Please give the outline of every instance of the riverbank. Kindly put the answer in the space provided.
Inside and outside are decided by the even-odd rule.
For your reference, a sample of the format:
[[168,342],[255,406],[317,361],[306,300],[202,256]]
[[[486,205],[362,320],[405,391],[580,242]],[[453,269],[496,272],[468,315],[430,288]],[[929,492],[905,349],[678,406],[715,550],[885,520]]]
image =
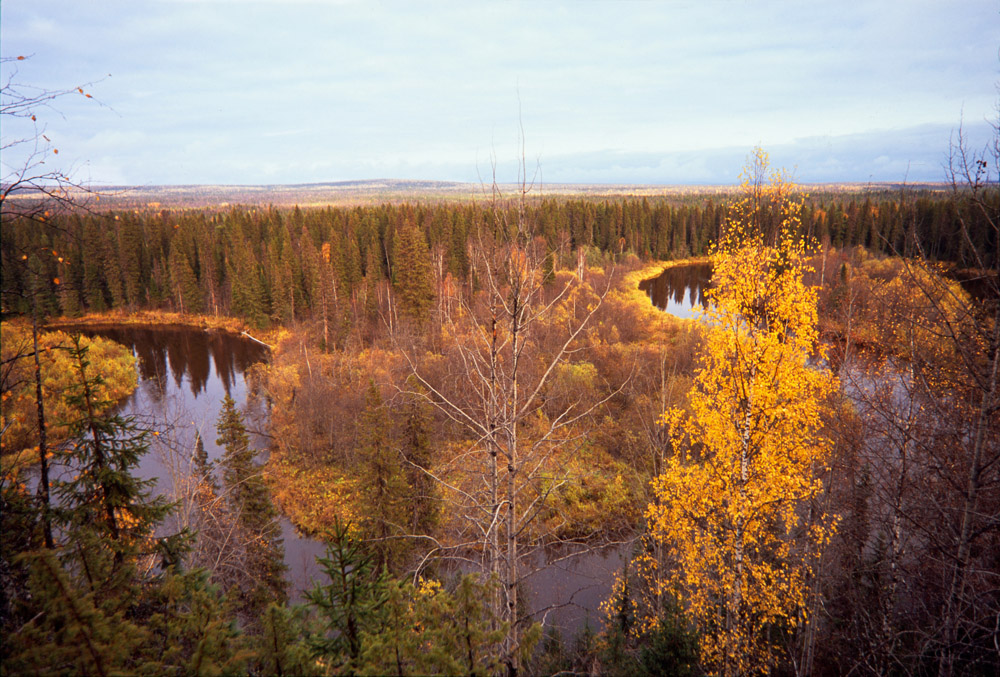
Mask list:
[[[72,386],[75,371],[64,348],[70,341],[69,335],[79,331],[89,335],[115,329],[194,330],[208,334],[220,334],[250,340],[270,350],[289,333],[283,326],[260,331],[251,329],[248,324],[237,318],[186,314],[148,310],[132,312],[111,311],[72,317],[51,318],[43,326],[39,336],[39,344],[42,351],[42,376],[49,446],[53,449],[66,440],[68,415],[62,395]],[[7,474],[38,464],[38,448],[27,441],[35,419],[34,380],[29,373],[33,367],[30,360],[15,366],[16,354],[29,355],[31,350],[31,328],[22,317],[3,323],[3,343],[4,361],[11,360],[12,369],[24,369],[26,374],[18,378],[22,385],[4,392],[3,409],[4,434],[0,465]],[[102,338],[84,338],[84,344],[90,346],[89,361],[98,367],[107,385],[99,399],[119,403],[132,395],[136,387],[136,361],[129,349]],[[4,376],[9,381],[14,377],[9,374]]]
[[648,293],[641,288],[642,283],[656,279],[669,269],[695,265],[707,265],[711,263],[710,257],[704,256],[668,261],[659,261],[650,263],[626,274],[619,292],[634,306],[644,308],[648,314],[647,321],[662,328],[676,327],[695,321],[691,318],[685,318],[667,313],[656,307]]
[[[0,446],[0,465],[5,473],[13,473],[39,462],[38,407],[35,374],[35,343],[30,324],[22,319],[2,322],[3,394],[0,419],[4,433]],[[37,337],[38,357],[46,434],[49,453],[68,438],[79,413],[68,396],[80,390],[80,366],[72,352],[73,338],[67,333],[56,328],[39,332]],[[91,402],[98,413],[131,395],[137,387],[136,359],[128,349],[110,340],[82,337],[79,344],[87,350],[86,359],[89,364],[88,379],[96,373],[101,375],[101,381],[91,384]]]
[[[425,461],[440,482],[432,487],[443,495],[433,501],[458,502],[450,492],[471,491],[468,463],[457,463],[476,448],[475,441],[455,432],[434,408],[422,409],[406,398],[414,389],[407,382],[414,364],[432,379],[443,373],[461,374],[462,367],[444,339],[462,340],[470,329],[458,319],[449,326],[429,329],[424,343],[408,355],[382,336],[369,348],[347,347],[328,353],[317,348],[313,337],[298,329],[275,348],[270,364],[260,372],[261,386],[271,405],[271,450],[266,472],[277,504],[304,533],[321,534],[337,520],[362,525],[372,519],[359,479],[361,473],[371,473],[366,441],[378,436],[362,422],[373,417],[374,406],[366,404],[371,384],[397,413],[376,430],[391,448],[407,449],[412,439],[426,439]],[[587,338],[574,347],[572,360],[562,360],[541,391],[545,401],[524,435],[540,435],[547,422],[560,416],[560,407],[585,409],[608,399],[564,431],[571,444],[555,445],[545,463],[551,474],[565,479],[546,495],[546,507],[536,518],[539,532],[561,540],[624,534],[633,529],[649,499],[646,483],[654,470],[652,440],[642,433],[659,414],[663,382],[679,378],[690,365],[696,325],[661,312],[638,287],[639,282],[688,261],[641,263],[635,259],[621,264],[610,289],[588,326]],[[537,322],[534,359],[542,361],[560,346],[556,339],[573,309],[568,302]],[[460,542],[462,514],[447,510],[434,516],[434,539],[447,544]],[[586,278],[596,281],[596,291],[588,285],[578,295],[592,303],[605,284],[603,269],[589,267]],[[679,366],[661,380],[653,378],[665,362]],[[415,433],[405,428],[415,421],[426,426]],[[441,380],[441,388],[459,387]],[[571,272],[558,271],[564,282]],[[686,392],[686,380],[675,392]]]
[[210,332],[221,332],[246,337],[272,349],[288,331],[281,325],[262,330],[253,329],[244,321],[236,317],[189,314],[154,310],[145,310],[130,312],[113,310],[99,313],[90,313],[77,317],[63,317],[52,319],[46,322],[44,329],[65,331],[80,328],[94,329],[111,326],[136,327],[195,328]]

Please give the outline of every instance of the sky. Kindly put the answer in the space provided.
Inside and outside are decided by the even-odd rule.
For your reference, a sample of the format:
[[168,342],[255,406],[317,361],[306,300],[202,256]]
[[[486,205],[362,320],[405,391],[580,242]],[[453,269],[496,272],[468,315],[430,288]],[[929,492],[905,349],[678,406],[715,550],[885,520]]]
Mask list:
[[[975,146],[989,141],[996,120],[1000,74],[1000,4],[995,0],[830,1],[519,2],[117,1],[3,0],[0,4],[0,47],[3,82],[49,91],[82,87],[92,98],[66,94],[37,114],[40,129],[60,152],[45,161],[95,185],[286,184],[378,179],[490,182],[516,179],[520,158],[543,183],[736,184],[750,149],[759,144],[800,183],[944,181],[948,150],[959,127]],[[0,122],[5,178],[25,164],[24,146],[8,144],[33,132],[7,116]]]

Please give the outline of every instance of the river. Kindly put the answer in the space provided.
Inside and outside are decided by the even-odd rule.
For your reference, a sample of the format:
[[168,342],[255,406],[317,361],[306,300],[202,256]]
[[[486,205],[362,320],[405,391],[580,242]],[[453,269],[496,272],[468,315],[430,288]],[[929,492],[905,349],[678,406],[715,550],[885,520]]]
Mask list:
[[[244,414],[254,448],[267,449],[267,412],[261,398],[250,396],[245,376],[251,365],[268,359],[267,349],[253,341],[223,333],[184,327],[157,327],[109,326],[88,327],[83,333],[103,336],[128,347],[138,359],[139,382],[136,391],[120,405],[120,412],[155,430],[163,431],[150,452],[143,457],[137,473],[141,478],[155,480],[157,493],[171,494],[173,469],[188,460],[195,444],[196,434],[200,434],[210,460],[218,461],[224,450],[216,444],[216,424],[225,395],[229,395]],[[321,542],[300,535],[288,519],[282,516],[280,520],[291,601],[300,601],[304,590],[311,588],[318,571],[315,558],[326,553]]]
[[706,262],[682,263],[668,266],[658,276],[644,280],[638,285],[640,289],[648,294],[652,304],[663,311],[681,318],[696,318],[706,303],[706,291],[711,283],[712,265]]
[[[161,437],[174,441],[173,461],[166,445],[161,444],[144,458],[137,472],[142,478],[156,480],[158,492],[169,493],[171,486],[171,466],[176,466],[176,455],[189,458],[198,433],[211,460],[219,460],[223,451],[216,443],[215,427],[225,394],[231,396],[245,416],[252,443],[265,457],[267,446],[267,410],[261,398],[254,397],[247,387],[246,372],[253,364],[268,360],[268,349],[250,340],[229,334],[184,327],[141,327],[109,325],[88,327],[84,333],[107,337],[128,347],[138,359],[139,383],[135,392],[121,404],[121,412],[159,430],[170,430]],[[632,552],[629,544],[589,552],[563,561],[564,552],[550,551],[525,583],[530,608],[540,618],[544,610],[550,609],[545,621],[559,628],[567,640],[588,625],[597,632],[601,626],[599,604],[608,597],[615,572],[620,571]],[[671,265],[662,274],[639,284],[658,308],[681,317],[696,317],[696,306],[703,304],[711,273],[710,263]],[[290,600],[301,601],[303,591],[312,587],[320,573],[316,558],[325,554],[325,546],[317,540],[301,536],[286,517],[281,518]]]
[[[223,451],[215,442],[215,427],[225,394],[231,396],[245,416],[252,443],[265,457],[267,445],[267,411],[261,398],[253,396],[248,387],[245,373],[254,364],[268,359],[267,349],[249,340],[237,336],[182,327],[159,328],[110,326],[88,327],[84,333],[103,336],[127,346],[138,359],[139,383],[136,391],[120,405],[120,412],[153,429],[164,431],[153,450],[144,457],[137,474],[156,481],[156,490],[169,495],[173,469],[188,462],[198,432],[212,461],[221,458]],[[632,549],[627,545],[590,551],[565,560],[566,551],[550,551],[542,555],[523,586],[536,617],[546,616],[546,623],[559,628],[564,638],[570,639],[587,625],[596,632],[601,628],[599,605],[609,596],[614,575],[627,561]],[[325,554],[325,547],[320,541],[299,535],[287,518],[281,517],[290,600],[302,601],[302,591],[311,588],[319,573],[316,557]]]

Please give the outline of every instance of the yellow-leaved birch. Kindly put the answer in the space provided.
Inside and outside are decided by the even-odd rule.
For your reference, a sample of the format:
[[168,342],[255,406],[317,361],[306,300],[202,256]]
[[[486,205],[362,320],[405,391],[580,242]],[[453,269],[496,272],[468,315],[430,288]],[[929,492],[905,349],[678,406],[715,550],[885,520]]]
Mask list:
[[725,233],[713,252],[713,286],[705,319],[705,340],[687,411],[672,410],[662,415],[669,428],[676,453],[653,483],[658,500],[647,509],[652,535],[666,547],[671,568],[666,577],[700,635],[702,665],[708,672],[731,675],[761,672],[774,664],[781,632],[805,621],[808,584],[820,550],[832,532],[831,521],[806,509],[821,490],[820,476],[832,444],[822,433],[821,409],[836,381],[814,356],[818,354],[816,295],[802,280],[807,269],[805,245],[797,235],[799,203],[792,196],[793,187],[780,172],[766,178],[766,154],[757,150],[745,175],[743,198],[733,206]]

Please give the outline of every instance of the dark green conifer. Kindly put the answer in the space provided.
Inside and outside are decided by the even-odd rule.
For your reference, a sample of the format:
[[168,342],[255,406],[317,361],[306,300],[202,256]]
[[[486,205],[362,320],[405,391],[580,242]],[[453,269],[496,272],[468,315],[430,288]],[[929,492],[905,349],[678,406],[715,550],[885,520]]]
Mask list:
[[310,604],[317,608],[321,624],[320,631],[309,638],[313,653],[328,662],[332,673],[350,674],[356,670],[361,654],[363,636],[376,627],[378,613],[386,599],[387,573],[379,571],[374,554],[365,550],[360,542],[350,534],[350,526],[336,522],[328,536],[327,557],[317,560],[329,582],[325,585],[317,584],[306,596]]
[[229,246],[226,271],[231,287],[231,309],[232,313],[245,319],[256,327],[266,327],[269,322],[270,309],[265,284],[259,266],[254,259],[249,242],[234,234]]
[[203,299],[196,275],[189,261],[180,244],[178,236],[171,247],[169,259],[169,265],[171,284],[173,295],[178,311],[182,313],[199,313],[203,311]]
[[402,435],[402,450],[406,464],[404,470],[408,486],[406,502],[410,508],[408,530],[414,534],[428,534],[438,522],[438,486],[427,472],[432,465],[430,436],[433,424],[430,407],[424,396],[424,390],[412,374],[407,381],[407,385],[413,394],[408,396],[404,408],[404,421]]
[[381,565],[390,566],[397,564],[404,548],[403,544],[394,540],[404,532],[409,520],[409,508],[407,504],[409,489],[403,467],[402,456],[390,438],[391,422],[376,385],[371,381],[366,396],[366,405],[359,424],[360,452],[362,456],[361,483],[366,488],[365,497],[366,509],[365,532],[373,541],[373,549],[377,554]]
[[247,551],[246,571],[247,579],[241,587],[243,601],[242,612],[253,619],[272,601],[284,602],[286,596],[284,576],[283,550],[277,511],[272,502],[260,468],[254,462],[255,451],[251,446],[242,414],[236,408],[234,402],[227,394],[217,424],[217,444],[225,449],[221,462],[223,486],[230,508],[237,517]]
[[400,308],[404,314],[419,322],[425,321],[433,307],[435,298],[434,281],[430,258],[425,238],[416,226],[407,224],[400,230],[396,245],[395,256],[395,267],[396,291],[399,297]]
[[116,674],[134,672],[163,672],[160,652],[151,648],[151,633],[146,621],[163,578],[148,567],[156,553],[183,549],[181,536],[157,537],[154,530],[170,510],[163,498],[150,498],[150,484],[131,475],[148,449],[148,433],[97,400],[100,375],[94,373],[78,335],[73,337],[69,350],[77,371],[77,382],[65,396],[78,417],[70,425],[72,440],[66,447],[65,462],[76,476],[56,484],[59,541],[53,549],[29,550],[12,557],[28,571],[28,591],[3,619],[5,634],[3,653],[5,672],[40,674]]
[[135,548],[143,548],[145,541],[151,537],[153,526],[167,515],[170,507],[164,498],[151,496],[152,482],[139,479],[132,474],[149,448],[149,432],[138,427],[132,419],[118,415],[108,402],[98,401],[96,388],[104,379],[91,371],[87,356],[88,348],[82,345],[80,335],[73,335],[69,350],[79,378],[66,396],[67,401],[80,416],[70,425],[72,443],[68,462],[75,468],[76,476],[55,486],[61,500],[60,513],[62,520],[71,529],[87,527],[108,539],[115,554],[115,561],[120,564],[127,554],[136,555]]

